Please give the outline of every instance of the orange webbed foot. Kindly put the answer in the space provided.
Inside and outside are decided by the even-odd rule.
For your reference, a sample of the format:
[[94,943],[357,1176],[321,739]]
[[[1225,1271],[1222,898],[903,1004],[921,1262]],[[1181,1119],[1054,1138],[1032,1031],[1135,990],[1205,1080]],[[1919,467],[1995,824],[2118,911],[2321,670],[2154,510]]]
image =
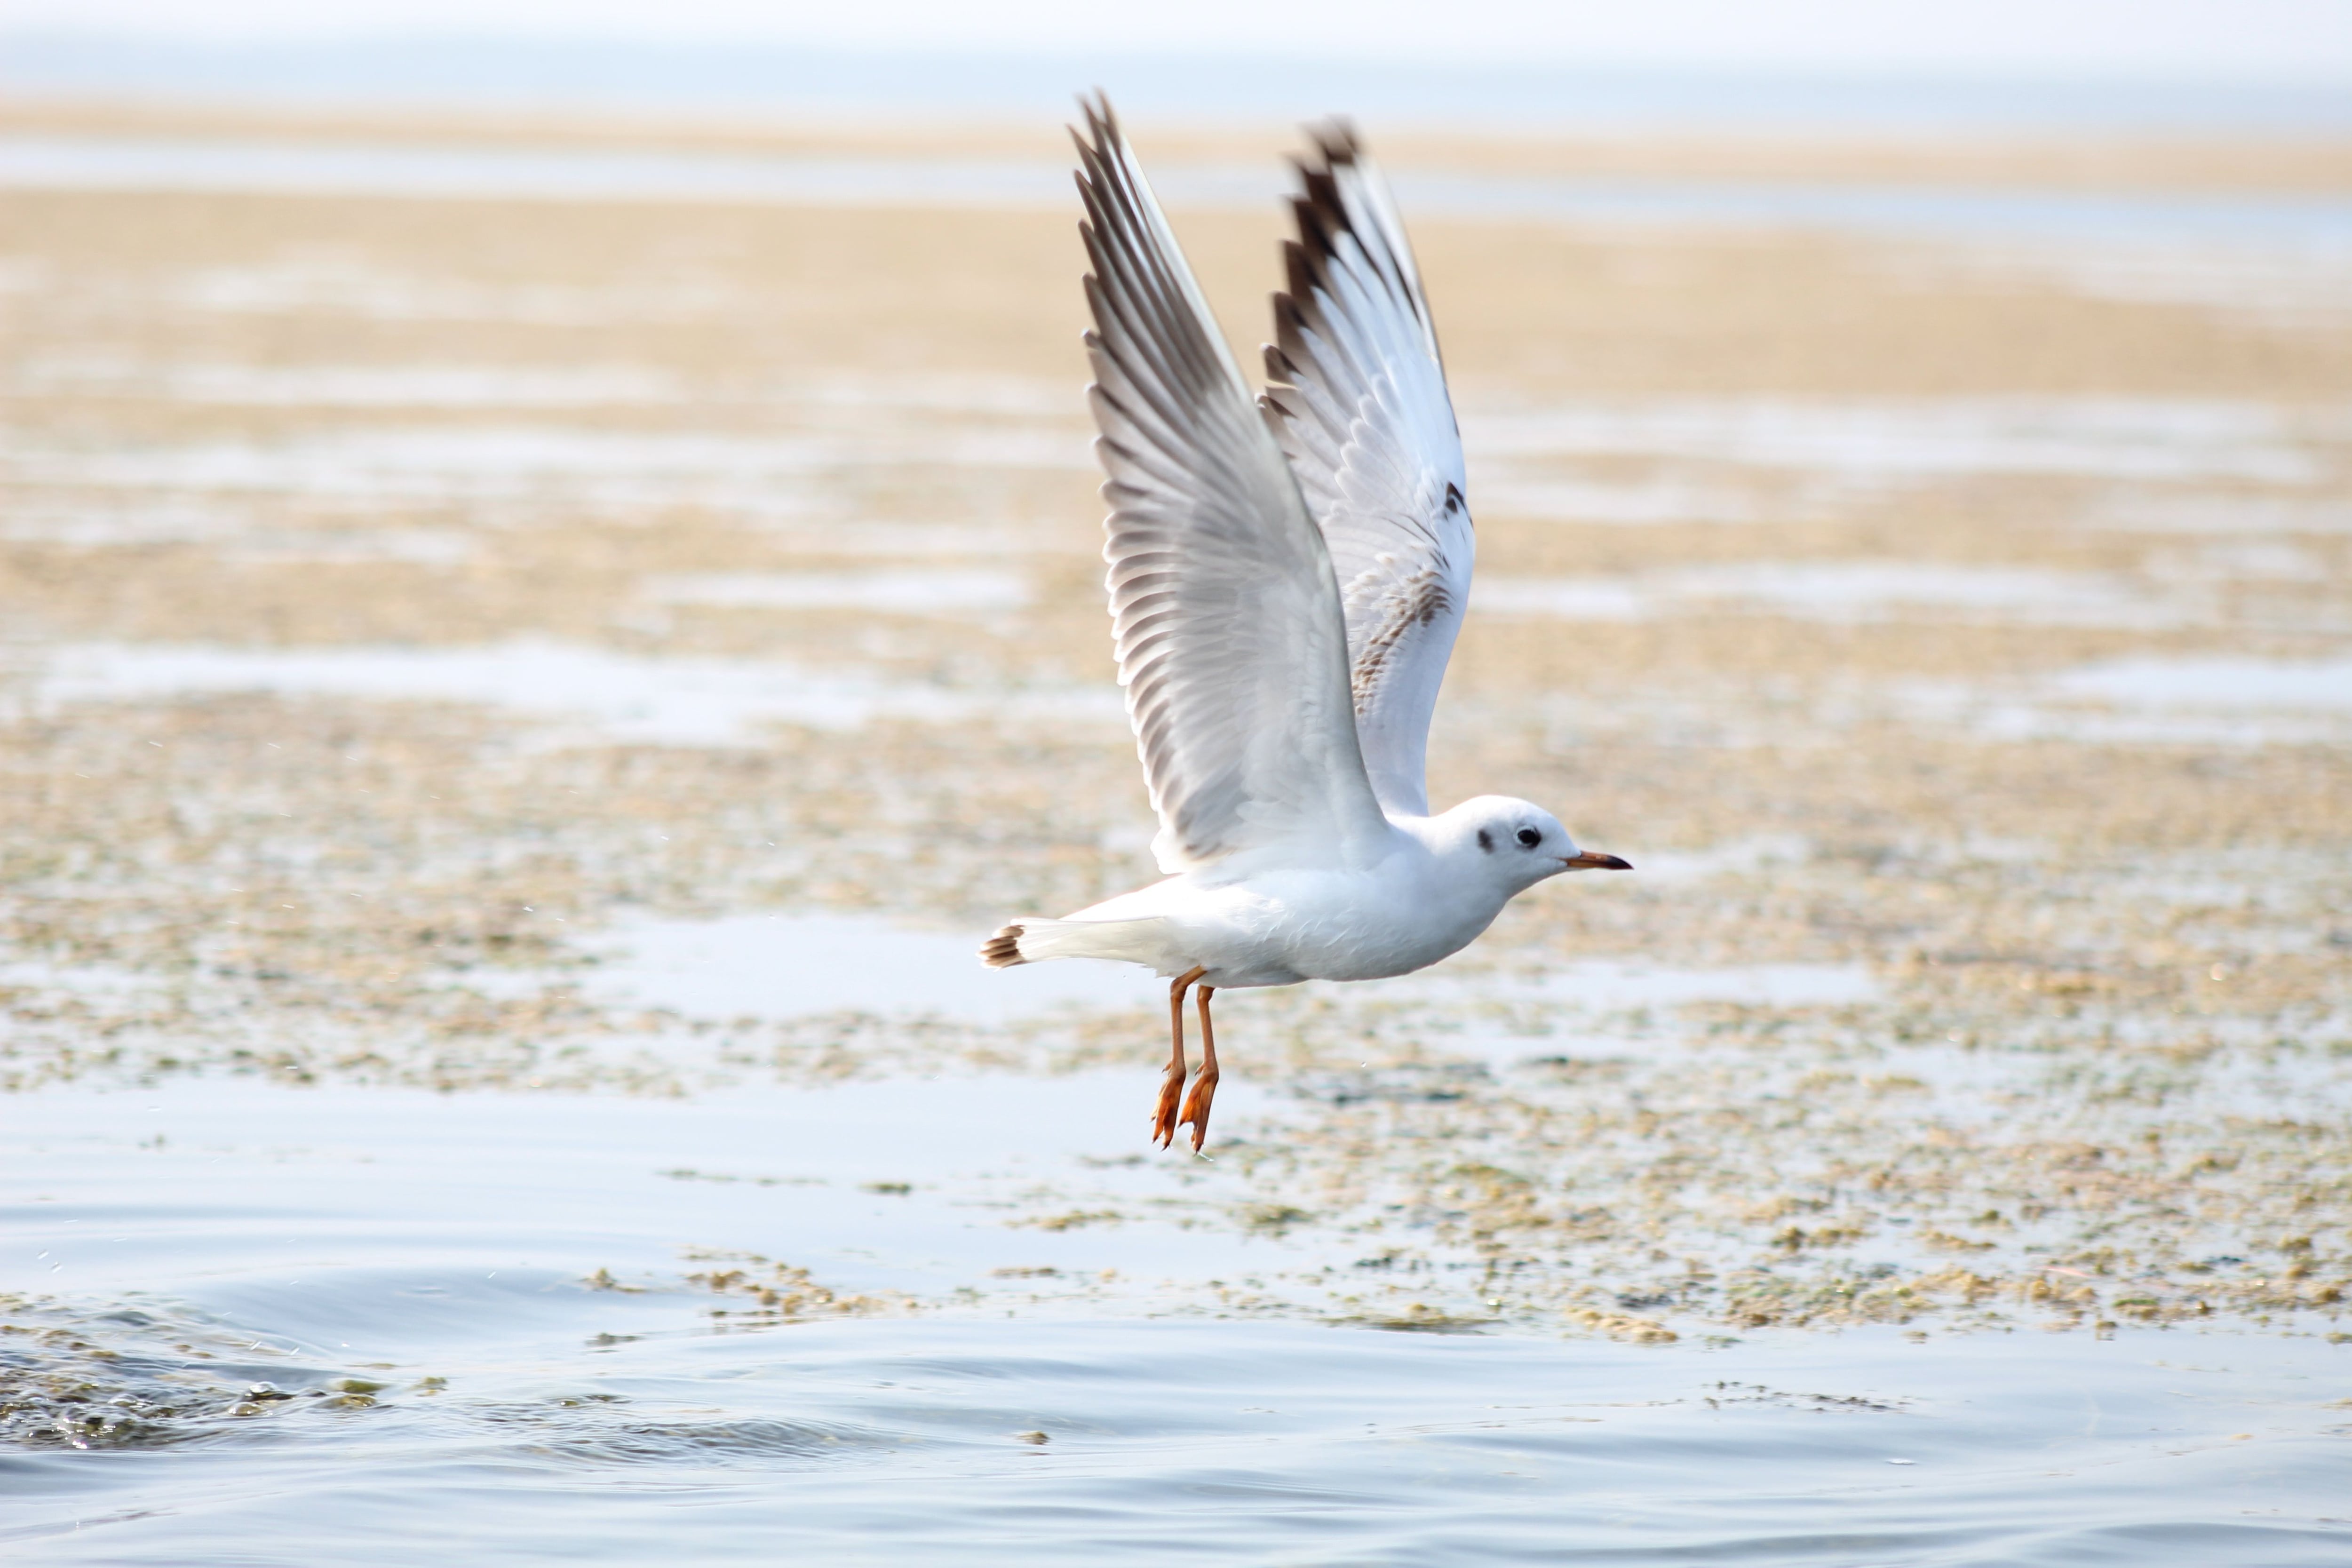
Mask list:
[[1184,1087],[1184,1068],[1171,1064],[1164,1077],[1152,1119],[1152,1142],[1163,1150],[1171,1144],[1179,1124],[1179,1101]]
[[1185,1100],[1179,1121],[1179,1125],[1190,1125],[1192,1129],[1192,1148],[1196,1154],[1200,1152],[1205,1142],[1218,1074],[1213,1063],[1205,1064],[1195,1078],[1190,1093]]

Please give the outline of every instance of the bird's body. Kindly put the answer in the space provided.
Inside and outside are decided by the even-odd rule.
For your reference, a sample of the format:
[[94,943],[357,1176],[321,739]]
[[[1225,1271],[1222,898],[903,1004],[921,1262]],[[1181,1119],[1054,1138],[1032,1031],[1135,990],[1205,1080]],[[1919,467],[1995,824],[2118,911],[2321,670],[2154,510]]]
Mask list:
[[[1342,124],[1318,132],[1319,164],[1305,165],[1268,367],[1275,383],[1254,399],[1107,104],[1096,104],[1079,142],[1095,384],[1089,390],[1111,509],[1105,551],[1119,677],[1160,831],[1152,846],[1166,879],[1058,919],[1023,918],[1001,929],[981,952],[992,967],[1073,956],[1139,963],[1170,977],[1173,1053],[1153,1122],[1162,1143],[1188,1122],[1201,1148],[1217,1076],[1208,999],[1216,988],[1382,979],[1429,966],[1475,940],[1517,894],[1561,871],[1626,864],[1577,848],[1556,818],[1526,801],[1485,795],[1432,816],[1423,774],[1429,721],[1468,597],[1475,542],[1460,441],[1419,273],[1385,183]],[[1177,1099],[1184,1081],[1182,998],[1197,984],[1204,1062],[1179,1121]]]
[[[1533,809],[1518,802],[1483,797],[1436,817],[1391,817],[1389,840],[1359,865],[1305,865],[1292,856],[1244,854],[1118,896],[1055,921],[1024,921],[1015,943],[1024,962],[1051,957],[1095,957],[1142,963],[1169,977],[1199,966],[1201,983],[1219,989],[1286,985],[1310,980],[1352,982],[1392,977],[1423,968],[1455,952],[1486,931],[1514,894],[1559,869],[1556,858],[1535,858],[1510,839]],[[1494,848],[1479,848],[1481,825]]]

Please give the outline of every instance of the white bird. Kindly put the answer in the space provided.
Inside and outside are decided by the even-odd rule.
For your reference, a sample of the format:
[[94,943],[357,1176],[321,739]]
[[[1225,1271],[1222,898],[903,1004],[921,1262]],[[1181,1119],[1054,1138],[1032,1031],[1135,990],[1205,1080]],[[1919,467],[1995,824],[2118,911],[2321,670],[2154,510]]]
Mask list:
[[[1106,481],[1108,584],[1120,682],[1160,828],[1152,848],[1165,879],[1055,920],[1023,917],[1001,928],[981,952],[992,968],[1071,956],[1142,963],[1169,977],[1172,1052],[1151,1121],[1162,1148],[1187,1124],[1202,1147],[1218,1077],[1209,1000],[1217,989],[1393,977],[1433,964],[1476,939],[1515,895],[1570,869],[1631,868],[1615,856],[1580,850],[1554,816],[1526,801],[1486,795],[1431,816],[1423,777],[1428,723],[1467,600],[1475,544],[1461,445],[1420,275],[1386,184],[1345,121],[1319,126],[1294,207],[1300,237],[1285,245],[1288,289],[1274,297],[1277,342],[1264,351],[1274,384],[1255,399],[1108,104],[1097,99],[1078,140],[1093,384],[1088,391]],[[1196,984],[1203,1062],[1185,1103],[1184,993]]]

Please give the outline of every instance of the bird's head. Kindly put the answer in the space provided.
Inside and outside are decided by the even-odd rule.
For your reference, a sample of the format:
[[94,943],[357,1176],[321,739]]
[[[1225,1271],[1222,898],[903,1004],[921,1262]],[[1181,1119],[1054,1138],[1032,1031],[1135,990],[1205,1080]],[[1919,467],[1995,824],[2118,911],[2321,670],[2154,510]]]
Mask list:
[[1555,816],[1527,801],[1503,796],[1479,796],[1458,805],[1438,818],[1450,856],[1477,867],[1514,894],[1561,872],[1599,868],[1630,870],[1630,863],[1613,855],[1580,850]]

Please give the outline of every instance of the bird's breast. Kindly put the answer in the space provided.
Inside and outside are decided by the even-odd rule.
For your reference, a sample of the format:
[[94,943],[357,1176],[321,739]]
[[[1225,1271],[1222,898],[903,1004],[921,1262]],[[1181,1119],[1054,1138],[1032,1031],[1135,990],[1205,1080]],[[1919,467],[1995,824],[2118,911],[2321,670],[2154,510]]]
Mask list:
[[1298,888],[1284,903],[1280,923],[1287,966],[1307,978],[1339,981],[1370,980],[1404,974],[1438,962],[1468,943],[1490,925],[1499,909],[1436,895],[1409,866],[1329,879],[1318,886]]

